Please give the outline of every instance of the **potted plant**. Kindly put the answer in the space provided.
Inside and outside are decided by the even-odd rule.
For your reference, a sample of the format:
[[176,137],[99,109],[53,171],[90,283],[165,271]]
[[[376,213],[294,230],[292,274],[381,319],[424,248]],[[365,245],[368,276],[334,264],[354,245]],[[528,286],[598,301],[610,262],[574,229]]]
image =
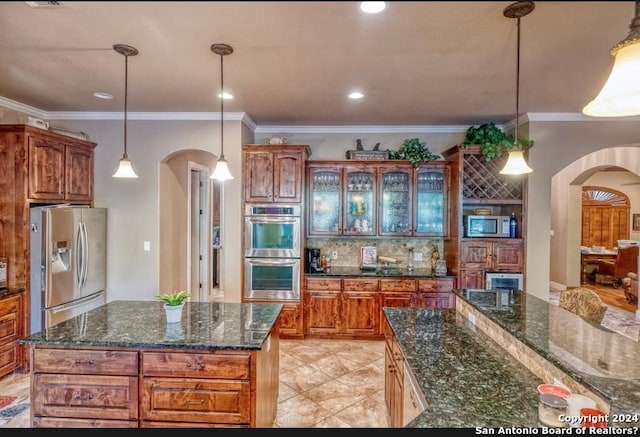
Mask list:
[[[464,146],[475,145],[479,146],[481,152],[487,162],[499,157],[505,152],[510,151],[516,144],[515,140],[513,135],[507,135],[493,123],[486,123],[477,127],[473,126],[469,127],[466,132],[463,144]],[[517,144],[520,148],[533,146],[534,141],[522,138],[518,138]]]
[[424,162],[440,159],[440,156],[432,153],[426,145],[426,142],[423,142],[416,138],[405,139],[397,151],[390,151],[389,159],[407,160],[416,168]]
[[167,323],[178,322],[182,319],[181,318],[182,310],[184,306],[184,301],[191,296],[191,293],[184,291],[179,291],[177,292],[160,294],[156,298],[164,302],[165,313],[167,318]]

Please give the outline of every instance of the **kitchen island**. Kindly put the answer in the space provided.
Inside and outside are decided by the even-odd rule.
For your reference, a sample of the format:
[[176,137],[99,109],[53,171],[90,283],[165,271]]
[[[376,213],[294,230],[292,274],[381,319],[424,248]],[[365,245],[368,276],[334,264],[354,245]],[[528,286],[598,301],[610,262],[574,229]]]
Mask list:
[[21,343],[29,346],[31,366],[31,427],[271,427],[275,418],[278,397],[279,359],[278,319],[282,308],[281,304],[209,303],[185,303],[181,322],[167,324],[162,302],[142,301],[114,301],[23,339]]
[[384,313],[393,337],[397,343],[407,370],[411,372],[427,405],[425,410],[407,423],[406,427],[539,427],[537,384],[560,381],[574,392],[592,397],[599,408],[609,413],[609,424],[618,427],[638,427],[640,381],[637,370],[640,357],[638,343],[598,326],[594,326],[575,315],[526,293],[495,290],[463,290],[456,290],[456,309],[384,308]]

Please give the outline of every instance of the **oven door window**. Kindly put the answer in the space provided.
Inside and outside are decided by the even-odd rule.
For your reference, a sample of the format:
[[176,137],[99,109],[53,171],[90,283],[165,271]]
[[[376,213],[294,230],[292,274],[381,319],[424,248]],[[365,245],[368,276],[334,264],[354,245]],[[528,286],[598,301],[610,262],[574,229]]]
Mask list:
[[245,267],[246,297],[249,298],[261,299],[294,300],[299,299],[300,279],[300,259],[247,259]]
[[300,237],[300,218],[267,218],[263,217],[259,218],[247,217],[245,220],[245,229],[247,241],[245,253],[245,256],[260,257],[300,257],[299,247]]

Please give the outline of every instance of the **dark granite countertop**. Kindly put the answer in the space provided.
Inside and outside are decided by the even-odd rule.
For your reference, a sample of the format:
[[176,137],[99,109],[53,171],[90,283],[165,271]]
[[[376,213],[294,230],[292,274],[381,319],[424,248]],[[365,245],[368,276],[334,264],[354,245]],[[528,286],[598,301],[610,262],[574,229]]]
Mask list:
[[181,322],[167,324],[162,302],[148,301],[113,301],[104,305],[20,340],[21,344],[32,345],[82,347],[131,348],[173,348],[203,350],[260,350],[271,331],[283,307],[283,304],[251,303],[209,303],[187,302],[184,308]]
[[7,297],[12,295],[21,293],[25,291],[25,290],[24,286],[20,288],[10,288],[0,289],[0,299]]
[[538,400],[537,387],[542,381],[482,332],[474,328],[467,319],[454,309],[391,308],[386,306],[383,310],[399,342],[407,364],[411,368],[428,403],[427,409],[406,426],[410,428],[435,427],[451,428],[458,427],[538,427]]
[[410,271],[405,268],[386,268],[380,267],[374,270],[363,270],[356,266],[341,266],[339,267],[331,267],[326,272],[312,273],[304,273],[308,277],[340,277],[344,276],[371,277],[383,278],[390,277],[405,277],[426,278],[449,277],[455,278],[455,276],[434,276],[431,269],[423,268]]
[[[611,405],[610,414],[631,413],[640,414],[640,343],[599,325],[592,324],[572,313],[528,293],[493,290],[462,289],[454,291],[458,297],[463,299],[506,331],[578,382],[609,401]],[[615,425],[625,426],[630,424],[620,423]]]

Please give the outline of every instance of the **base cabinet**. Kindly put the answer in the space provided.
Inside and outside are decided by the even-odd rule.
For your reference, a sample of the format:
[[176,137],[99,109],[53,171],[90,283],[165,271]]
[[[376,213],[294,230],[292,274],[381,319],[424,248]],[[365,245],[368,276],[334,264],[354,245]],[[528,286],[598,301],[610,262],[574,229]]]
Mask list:
[[33,364],[31,377],[32,427],[271,427],[275,419],[278,393],[279,335],[275,332],[267,339],[267,348],[257,351],[233,351],[219,350],[208,352],[185,350],[112,350],[56,349],[32,347],[31,354]]
[[523,245],[522,239],[513,239],[494,241],[497,239],[468,239],[461,242],[460,283],[460,288],[485,288],[486,278],[486,272],[524,272]]
[[23,312],[22,293],[8,296],[0,299],[0,377],[10,373],[23,365],[22,359],[21,346],[17,343],[22,334],[22,316]]

